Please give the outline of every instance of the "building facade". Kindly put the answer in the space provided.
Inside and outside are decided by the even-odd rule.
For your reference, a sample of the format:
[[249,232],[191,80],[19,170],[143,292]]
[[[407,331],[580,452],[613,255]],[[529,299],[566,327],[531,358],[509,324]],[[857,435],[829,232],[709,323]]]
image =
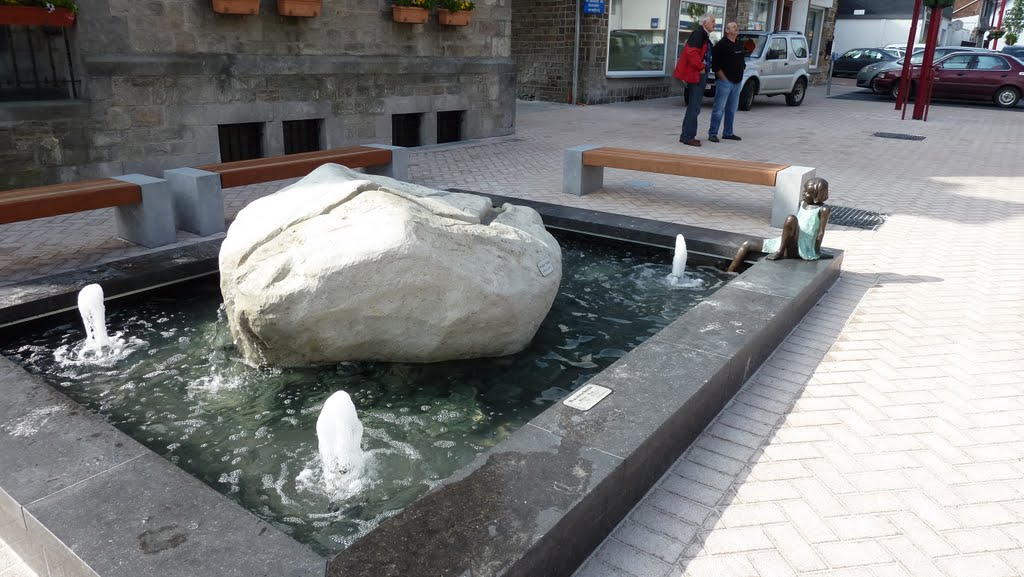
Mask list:
[[[681,84],[671,76],[679,51],[700,15],[708,11],[716,14],[718,27],[713,37],[720,34],[725,22],[735,20],[742,29],[769,30],[797,30],[806,34],[812,48],[811,67],[815,81],[823,81],[827,69],[828,41],[832,36],[835,13],[832,0],[705,0],[699,3],[682,0],[616,0],[569,2],[553,0],[516,0],[512,6],[512,54],[517,74],[517,90],[519,98],[572,103],[593,104],[662,97],[681,93]],[[591,13],[596,4],[600,6],[600,13]]]
[[433,14],[425,25],[393,22],[389,0],[338,0],[324,3],[319,17],[299,18],[279,15],[274,0],[262,0],[258,15],[226,15],[213,12],[210,0],[78,0],[78,22],[70,29],[0,26],[0,99],[0,189],[136,172],[159,175],[163,169],[362,143],[423,144],[511,134],[515,119],[515,68],[511,59],[511,0],[477,0],[470,26],[441,26]]
[[[882,47],[892,44],[906,45],[913,20],[915,0],[837,0],[837,12],[835,30],[834,50],[840,54],[853,48]],[[959,45],[959,39],[954,37],[952,18],[954,9],[950,7],[943,10],[938,41],[938,46]],[[930,10],[923,9],[918,22],[916,43],[924,43],[927,30],[927,16]],[[977,0],[983,2],[989,0]]]

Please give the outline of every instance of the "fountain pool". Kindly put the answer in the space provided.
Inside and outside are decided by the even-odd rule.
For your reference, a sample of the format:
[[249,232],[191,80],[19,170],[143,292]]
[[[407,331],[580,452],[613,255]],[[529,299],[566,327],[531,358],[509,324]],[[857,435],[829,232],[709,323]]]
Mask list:
[[[686,276],[702,282],[685,289],[666,280],[672,270],[670,253],[641,246],[582,241],[574,235],[560,234],[564,269],[561,291],[528,350],[507,357],[422,365],[387,363],[349,363],[311,369],[254,368],[243,363],[233,350],[216,283],[205,281],[165,288],[138,298],[107,303],[107,329],[126,344],[115,363],[96,364],[76,359],[84,337],[81,323],[71,322],[19,337],[17,343],[3,345],[2,352],[79,403],[89,407],[138,441],[323,555],[338,552],[388,518],[689,310],[733,277],[713,267],[690,267]],[[356,487],[325,489],[316,436],[316,421],[328,396],[341,389],[350,394],[364,428],[365,470]]]

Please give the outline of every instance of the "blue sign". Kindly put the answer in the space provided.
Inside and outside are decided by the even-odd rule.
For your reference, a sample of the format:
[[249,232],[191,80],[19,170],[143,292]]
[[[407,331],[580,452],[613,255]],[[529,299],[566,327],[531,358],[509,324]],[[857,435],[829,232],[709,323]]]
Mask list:
[[583,5],[583,14],[605,14],[605,4],[604,0],[584,0]]
[[651,18],[650,26],[653,30],[659,28],[660,22],[660,18]]

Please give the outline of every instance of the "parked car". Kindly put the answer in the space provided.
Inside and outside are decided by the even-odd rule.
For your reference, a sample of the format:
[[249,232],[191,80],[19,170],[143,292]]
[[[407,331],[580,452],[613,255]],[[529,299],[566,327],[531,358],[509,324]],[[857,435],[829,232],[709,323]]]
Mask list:
[[[886,45],[883,49],[895,52],[898,58],[901,58],[905,56],[907,45],[906,43],[895,43]],[[912,47],[912,52],[916,52],[924,49],[925,45],[926,44],[918,43]]]
[[[995,52],[955,52],[934,63],[932,94],[933,98],[991,101],[1003,108],[1016,107],[1024,90],[1024,62],[1011,56]],[[886,91],[895,98],[898,94],[902,70],[897,69],[881,73],[876,83],[879,88]],[[911,68],[911,95],[915,94],[922,67],[918,65]]]
[[[887,94],[887,91],[878,89],[875,82],[881,73],[893,70],[902,70],[904,62],[902,58],[897,61],[881,62],[864,67],[857,73],[857,87],[870,88],[877,94]],[[960,46],[936,47],[933,62],[954,52],[967,51],[976,51],[993,52],[983,48],[961,47]],[[920,65],[923,60],[923,49],[915,51],[911,57],[911,65]]]
[[[738,108],[745,111],[752,109],[754,97],[759,94],[767,96],[784,95],[788,106],[799,106],[804,100],[810,77],[807,68],[809,52],[807,40],[802,33],[789,31],[774,32],[756,31],[741,31],[736,42],[744,48],[747,55]],[[709,70],[707,76],[705,88],[705,97],[714,97],[715,75]],[[689,99],[684,91],[684,101]]]
[[832,64],[832,77],[844,76],[855,77],[860,70],[866,66],[880,62],[894,62],[899,59],[895,52],[891,52],[880,48],[855,48],[844,53],[835,60]]

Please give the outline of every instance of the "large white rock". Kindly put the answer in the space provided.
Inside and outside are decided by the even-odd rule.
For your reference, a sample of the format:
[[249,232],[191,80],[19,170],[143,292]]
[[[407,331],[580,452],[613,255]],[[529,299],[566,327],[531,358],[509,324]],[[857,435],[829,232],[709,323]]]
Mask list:
[[533,209],[508,204],[493,209],[489,199],[474,195],[439,191],[330,164],[322,166],[292,186],[248,204],[232,223],[220,252],[221,288],[234,341],[249,362],[296,366],[354,360],[425,362],[514,354],[527,346],[553,303],[561,278],[561,250]]

